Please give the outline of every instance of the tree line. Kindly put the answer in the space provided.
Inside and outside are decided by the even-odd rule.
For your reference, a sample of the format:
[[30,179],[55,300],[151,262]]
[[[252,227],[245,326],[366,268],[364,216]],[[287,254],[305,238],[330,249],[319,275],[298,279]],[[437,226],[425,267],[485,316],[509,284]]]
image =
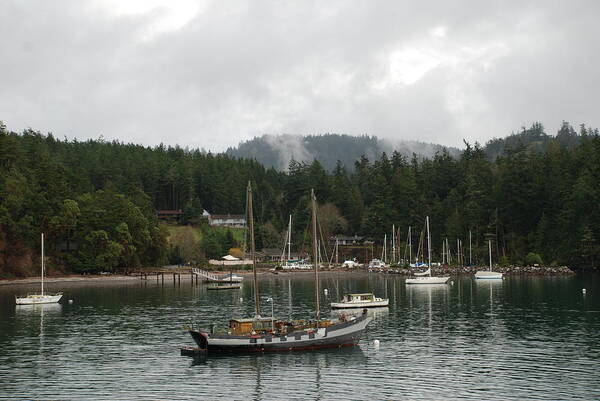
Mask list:
[[[460,156],[454,157],[443,149],[430,158],[410,157],[394,152],[370,160],[365,155],[348,167],[339,161],[330,173],[316,160],[310,163],[291,161],[288,171],[281,172],[252,160],[163,145],[152,147],[103,140],[71,141],[29,130],[20,133],[10,132],[0,124],[0,275],[20,275],[20,266],[33,265],[39,244],[39,232],[47,232],[49,253],[69,271],[85,272],[161,264],[169,258],[167,231],[156,219],[156,209],[183,209],[182,224],[199,224],[202,212],[243,214],[245,210],[245,188],[248,181],[253,183],[258,246],[273,247],[282,246],[289,215],[293,216],[293,240],[297,248],[307,241],[309,190],[314,187],[319,203],[319,215],[324,239],[335,234],[362,235],[380,243],[393,224],[404,232],[412,225],[416,244],[425,216],[430,216],[433,238],[433,252],[440,254],[442,238],[467,240],[471,232],[475,258],[484,261],[488,240],[493,240],[497,258],[507,264],[523,264],[528,254],[536,254],[545,264],[565,264],[575,267],[596,267],[600,256],[600,139],[597,131],[581,126],[577,132],[565,122],[556,136],[546,135],[542,125],[537,123],[510,138],[510,143],[490,158],[482,145],[466,143]],[[205,244],[203,252],[214,254]]]

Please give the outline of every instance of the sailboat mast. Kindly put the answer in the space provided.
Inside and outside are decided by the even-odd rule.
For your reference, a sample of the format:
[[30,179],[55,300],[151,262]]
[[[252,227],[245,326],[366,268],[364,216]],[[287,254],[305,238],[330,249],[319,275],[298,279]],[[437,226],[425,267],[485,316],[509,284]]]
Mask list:
[[429,222],[429,218],[427,215],[426,219],[427,229],[428,251],[428,259],[429,275],[431,278],[431,244],[430,237]]
[[338,256],[339,249],[338,244],[338,239],[336,235],[335,251],[336,251],[335,255],[336,259],[336,266],[339,263],[338,258],[339,254]]
[[248,209],[248,214],[251,244],[252,259],[253,271],[254,299],[255,297],[255,316],[258,317],[260,316],[260,312],[259,291],[258,286],[256,264],[255,251],[254,228],[253,221],[253,217],[252,190],[250,181],[249,180],[247,189]]
[[315,277],[315,290],[316,312],[316,324],[318,329],[320,317],[320,300],[319,296],[320,294],[318,272],[319,268],[319,264],[317,252],[317,225],[316,204],[316,200],[314,192],[314,189],[311,189],[312,212],[313,246],[313,254]]
[[410,225],[408,230],[409,254],[409,267],[412,262],[412,238],[411,231],[411,227]]
[[[288,238],[288,253],[287,260],[289,261],[291,258],[291,235],[292,217],[290,213],[289,219]],[[286,260],[286,264],[287,266],[287,262]]]
[[492,257],[491,244],[491,240],[488,241],[489,247],[489,259],[490,271],[492,271]]
[[41,294],[43,297],[44,293],[44,272],[45,268],[44,259],[44,235],[42,232],[41,237]]
[[472,234],[470,229],[469,232],[469,265],[472,266]]
[[391,262],[393,263],[395,262],[396,252],[396,246],[395,231],[395,227],[396,226],[392,225],[392,253]]
[[445,263],[445,242],[443,239],[442,244],[442,265],[446,264]]

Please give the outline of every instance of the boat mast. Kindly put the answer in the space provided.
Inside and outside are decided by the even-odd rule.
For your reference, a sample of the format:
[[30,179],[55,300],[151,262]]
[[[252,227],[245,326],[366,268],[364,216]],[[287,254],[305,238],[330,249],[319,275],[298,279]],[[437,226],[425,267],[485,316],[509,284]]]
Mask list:
[[313,244],[313,257],[314,261],[315,281],[315,290],[316,312],[316,326],[318,329],[320,317],[320,306],[319,291],[320,293],[319,284],[318,271],[319,267],[317,251],[317,227],[316,204],[316,200],[314,192],[314,189],[311,189],[312,212]]
[[445,242],[443,239],[442,244],[442,265],[446,264],[445,263]]
[[408,230],[409,254],[409,267],[412,262],[412,238],[411,231],[411,227],[410,225]]
[[429,275],[431,278],[431,244],[430,239],[429,222],[429,218],[427,215],[426,219],[427,229],[428,251],[428,265]]
[[392,226],[392,240],[391,238],[392,244],[392,250],[391,263],[393,263],[395,262],[396,250],[395,229],[394,223]]
[[290,214],[289,218],[288,237],[288,255],[286,263],[287,266],[289,260],[291,259],[291,233],[292,219],[292,215]]
[[251,184],[249,180],[247,190],[248,214],[251,243],[251,245],[253,272],[254,297],[255,299],[255,316],[260,318],[260,313],[259,292],[257,278],[255,251],[254,229],[253,220],[252,191]]
[[44,266],[45,268],[44,261],[44,235],[42,232],[41,237],[41,294],[43,297],[44,293]]
[[336,266],[339,263],[338,258],[339,254],[337,253],[339,252],[338,239],[336,235],[335,252],[336,262]]
[[488,270],[492,271],[492,257],[491,244],[491,240],[488,241],[489,247],[489,261],[490,269]]
[[469,266],[472,266],[472,234],[470,229],[469,232]]

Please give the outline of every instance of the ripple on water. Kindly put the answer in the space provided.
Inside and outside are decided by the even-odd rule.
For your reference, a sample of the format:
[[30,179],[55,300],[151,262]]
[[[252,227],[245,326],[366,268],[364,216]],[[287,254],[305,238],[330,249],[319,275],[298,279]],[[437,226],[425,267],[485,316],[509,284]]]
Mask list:
[[[0,288],[0,399],[180,399],[265,400],[434,399],[497,400],[550,399],[583,400],[600,399],[600,315],[592,297],[583,302],[574,278],[562,280],[539,278],[531,280],[507,279],[495,284],[477,283],[469,278],[454,278],[454,285],[416,288],[405,287],[400,277],[361,274],[329,275],[324,282],[335,293],[372,291],[390,297],[390,308],[377,313],[359,347],[319,352],[209,357],[203,361],[179,356],[178,346],[193,344],[181,327],[191,321],[207,324],[215,320],[224,326],[231,315],[248,316],[253,313],[252,292],[246,283],[240,292],[210,293],[202,287],[164,285],[72,286],[69,296],[77,302],[53,308],[15,308],[10,290]],[[284,317],[309,318],[314,305],[311,281],[299,276],[291,281],[284,276],[260,280],[262,293],[276,298],[275,315]],[[324,314],[329,313],[327,303],[336,297],[324,297]],[[375,338],[381,341],[378,350],[371,344]],[[599,290],[588,286],[590,295]],[[271,308],[264,302],[263,313]]]

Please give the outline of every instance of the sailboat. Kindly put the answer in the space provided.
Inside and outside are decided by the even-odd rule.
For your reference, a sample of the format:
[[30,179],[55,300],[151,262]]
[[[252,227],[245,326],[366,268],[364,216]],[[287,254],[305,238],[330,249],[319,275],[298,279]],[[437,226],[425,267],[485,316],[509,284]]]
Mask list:
[[39,293],[29,294],[23,297],[16,297],[16,304],[21,305],[48,304],[54,303],[58,303],[62,296],[62,292],[56,293],[44,293],[44,277],[45,273],[44,252],[44,235],[42,232],[41,237],[41,292]]
[[499,272],[493,272],[492,269],[492,258],[491,245],[491,241],[488,241],[489,255],[489,270],[487,271],[477,271],[475,275],[476,280],[477,279],[502,279],[503,277],[503,273]]
[[362,334],[373,318],[367,315],[366,308],[360,316],[335,320],[322,320],[320,316],[319,295],[319,271],[316,220],[316,198],[311,190],[312,208],[313,240],[313,256],[315,276],[315,300],[316,308],[315,319],[309,322],[276,320],[272,317],[262,317],[260,313],[259,294],[256,268],[252,206],[252,189],[249,182],[247,191],[249,220],[253,266],[253,278],[255,306],[255,317],[240,319],[231,319],[226,333],[207,332],[201,329],[188,328],[188,331],[200,349],[204,349],[209,352],[240,353],[263,352],[279,352],[305,350],[312,350],[326,348],[338,348],[357,345]]
[[429,218],[427,215],[426,220],[427,235],[428,247],[428,270],[424,272],[420,273],[413,273],[417,277],[405,279],[406,284],[443,284],[447,283],[450,277],[436,277],[431,275],[431,246],[429,226]]

